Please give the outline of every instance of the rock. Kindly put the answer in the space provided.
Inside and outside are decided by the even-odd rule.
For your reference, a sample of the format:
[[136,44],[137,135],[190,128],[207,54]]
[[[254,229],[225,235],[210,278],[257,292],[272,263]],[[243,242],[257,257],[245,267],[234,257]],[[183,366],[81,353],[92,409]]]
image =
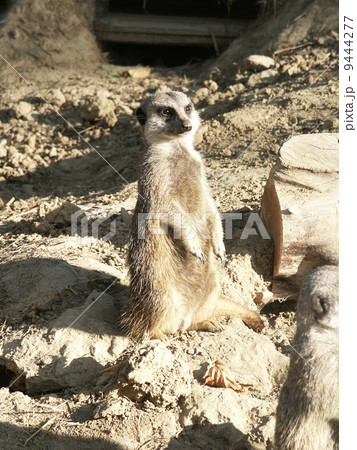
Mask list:
[[[68,226],[72,224],[72,215],[78,213],[82,210],[76,205],[70,202],[65,202],[64,204],[52,211],[47,214],[46,219],[49,223],[52,223],[56,225],[64,226]],[[53,148],[50,153],[50,156],[56,156],[58,152],[54,149],[56,152],[51,153]]]
[[195,97],[196,101],[199,101],[207,98],[210,94],[210,90],[206,87],[202,87],[196,91]]
[[16,151],[17,152],[12,153],[12,154],[8,161],[8,164],[10,167],[17,168],[19,167],[21,162],[24,157],[25,156],[21,153]]
[[81,116],[83,120],[87,120],[91,122],[95,122],[100,120],[104,120],[106,126],[114,126],[117,120],[115,114],[115,106],[112,100],[108,99],[106,93],[98,92],[95,96],[89,97],[85,100],[81,107]]
[[46,99],[52,106],[60,108],[64,104],[66,103],[66,99],[64,95],[60,89],[52,89],[46,94]]
[[180,422],[186,427],[195,427],[196,434],[198,429],[212,430],[205,433],[205,446],[200,448],[244,448],[236,444],[244,440],[245,436],[250,430],[250,416],[252,409],[264,406],[269,406],[257,399],[245,394],[238,394],[230,389],[219,389],[208,387],[195,386],[192,390],[191,394],[183,400]]
[[133,78],[134,79],[144,79],[150,76],[151,72],[151,67],[147,66],[142,66],[138,65],[138,66],[133,67],[126,70],[121,74],[125,76]]
[[257,292],[254,298],[254,302],[259,305],[264,305],[268,303],[273,300],[274,295],[272,292],[268,291],[263,291],[265,292]]
[[251,450],[264,450],[273,448],[274,438],[275,425],[276,419],[274,414],[262,417],[261,422],[256,428],[252,430],[247,437],[244,448],[248,448]]
[[19,373],[24,372],[26,392],[31,395],[41,392],[47,392],[68,387],[81,387],[95,384],[98,373],[106,364],[114,362],[127,345],[127,339],[119,336],[116,323],[118,312],[111,297],[100,292],[93,291],[82,306],[68,309],[54,322],[47,337],[40,333],[28,334],[21,338],[21,342],[17,339],[1,346],[2,361],[5,366]]
[[282,73],[286,73],[290,76],[296,75],[301,73],[301,68],[296,64],[287,64],[283,66],[281,71]]
[[114,111],[110,111],[102,120],[102,122],[104,126],[110,128],[114,127],[117,121],[117,119],[116,115]]
[[[177,422],[177,418],[173,411],[168,409],[149,407],[148,402],[144,402],[144,405],[137,406],[127,398],[121,397],[117,398],[112,396],[97,404],[93,415],[94,419],[100,419],[108,417],[110,421],[113,416],[120,419],[120,426],[115,428],[114,434],[117,440],[116,442],[120,442],[120,447],[115,447],[124,450],[137,450],[139,442],[143,443],[152,441],[154,435],[155,442],[160,442],[160,447],[165,448],[170,448],[163,444],[168,443],[171,437],[176,435],[180,428]],[[107,446],[101,448],[107,448]]]
[[252,55],[245,59],[244,68],[249,69],[257,72],[265,70],[275,66],[275,62],[273,58],[267,56],[261,55]]
[[28,145],[32,151],[33,150],[34,150],[36,146],[36,136],[33,134],[31,134],[28,139]]
[[275,69],[269,69],[263,71],[259,73],[254,74],[249,77],[247,84],[247,86],[252,87],[253,87],[260,84],[269,84],[274,83],[276,79],[277,79],[279,74],[277,70]]
[[40,234],[48,235],[52,233],[55,229],[53,225],[46,221],[37,222],[37,221],[33,223],[32,227],[33,231],[37,232]]
[[213,92],[216,92],[218,89],[218,85],[215,81],[211,80],[207,80],[204,82],[204,86]]
[[238,83],[233,85],[232,85],[228,87],[228,91],[232,94],[235,95],[244,92],[246,88],[245,88],[244,84],[240,83]]
[[16,143],[20,143],[23,142],[24,138],[24,136],[20,130],[18,133],[17,132],[14,138],[14,140]]
[[177,404],[180,397],[185,396],[190,392],[191,378],[189,367],[184,361],[183,356],[175,354],[161,341],[154,340],[139,345],[135,345],[132,350],[127,353],[124,360],[120,361],[120,367],[115,378],[118,382],[117,388],[119,395],[127,397],[135,401],[143,401],[147,399],[157,406],[164,407]]
[[[28,315],[32,315],[39,311],[52,310],[62,298],[67,302],[72,295],[73,304],[78,300],[78,294],[89,282],[97,280],[104,280],[108,283],[115,277],[123,278],[121,272],[114,268],[94,259],[93,255],[83,249],[80,257],[73,259],[68,263],[63,256],[70,253],[71,247],[78,248],[78,239],[74,237],[52,239],[53,245],[46,247],[46,251],[42,253],[42,257],[29,257],[23,260],[17,260],[10,263],[0,264],[0,287],[2,295],[1,317],[6,317],[9,324],[21,321]],[[61,255],[60,259],[53,258],[54,253]]]
[[50,158],[58,156],[58,153],[56,147],[52,147],[49,153],[49,157],[52,157]]
[[126,105],[122,102],[121,101],[117,101],[116,104],[116,109],[119,114],[125,114],[131,116],[133,113],[137,108],[132,109],[132,108]]
[[2,139],[0,142],[0,158],[6,158],[7,154],[7,141],[6,139]]
[[21,101],[11,109],[10,113],[15,117],[18,119],[20,118],[24,118],[32,112],[32,106],[30,103],[22,101]]
[[120,397],[113,399],[107,399],[101,402],[97,405],[93,415],[94,419],[103,418],[109,416],[116,416],[124,418],[128,416],[133,409],[133,403],[128,399],[124,397]]

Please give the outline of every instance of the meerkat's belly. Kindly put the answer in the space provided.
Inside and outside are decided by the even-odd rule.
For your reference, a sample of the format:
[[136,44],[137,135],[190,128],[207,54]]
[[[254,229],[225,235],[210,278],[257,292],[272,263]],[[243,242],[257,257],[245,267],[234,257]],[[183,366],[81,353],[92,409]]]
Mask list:
[[166,309],[162,322],[162,330],[164,333],[173,334],[179,331],[184,331],[190,328],[193,322],[197,321],[197,311],[199,311],[206,317],[210,317],[213,313],[218,296],[219,287],[214,264],[214,257],[210,256],[204,264],[194,256],[190,254],[183,255],[176,251],[175,244],[170,238],[162,236],[163,239],[168,239],[167,245],[167,249],[171,248],[171,257],[166,259],[166,265],[160,269],[155,278],[162,286],[165,286],[164,304]]

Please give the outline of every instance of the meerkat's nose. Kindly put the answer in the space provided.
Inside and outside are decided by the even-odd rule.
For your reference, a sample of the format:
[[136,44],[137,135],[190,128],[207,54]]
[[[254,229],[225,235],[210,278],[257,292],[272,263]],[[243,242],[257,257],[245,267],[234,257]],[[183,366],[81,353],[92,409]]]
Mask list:
[[183,132],[190,131],[192,130],[192,126],[190,122],[188,121],[182,123],[182,128]]

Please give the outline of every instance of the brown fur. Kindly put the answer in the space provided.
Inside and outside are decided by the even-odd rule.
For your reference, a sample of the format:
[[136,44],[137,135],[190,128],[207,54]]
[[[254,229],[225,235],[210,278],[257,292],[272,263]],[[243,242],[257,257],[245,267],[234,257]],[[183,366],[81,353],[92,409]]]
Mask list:
[[[146,334],[165,340],[165,334],[172,334],[180,330],[192,329],[213,331],[221,328],[215,317],[221,315],[236,315],[255,330],[263,328],[260,316],[247,308],[221,296],[217,274],[217,256],[224,260],[223,234],[221,221],[214,216],[217,212],[209,190],[202,161],[192,145],[193,137],[199,123],[198,115],[189,99],[183,93],[174,92],[167,94],[157,94],[144,101],[137,114],[142,126],[145,148],[139,181],[138,198],[133,219],[129,250],[129,263],[131,280],[128,300],[122,320],[133,338],[140,339]],[[145,222],[145,239],[138,239],[140,213],[165,213],[164,218]],[[178,216],[182,222],[180,239],[175,238],[175,221]],[[154,225],[158,228],[168,226],[168,234],[153,234],[150,230]],[[210,215],[204,224],[199,219],[206,213]],[[182,131],[184,126],[193,128],[188,131]],[[191,111],[184,109],[191,104]],[[170,115],[165,107],[170,107]]]
[[339,373],[338,366],[338,308],[339,304],[338,287],[338,268],[333,266],[325,266],[314,270],[305,277],[298,300],[297,311],[297,329],[292,347],[291,360],[287,379],[282,389],[277,410],[277,417],[275,435],[276,450],[332,450],[338,448],[339,403],[338,398]]

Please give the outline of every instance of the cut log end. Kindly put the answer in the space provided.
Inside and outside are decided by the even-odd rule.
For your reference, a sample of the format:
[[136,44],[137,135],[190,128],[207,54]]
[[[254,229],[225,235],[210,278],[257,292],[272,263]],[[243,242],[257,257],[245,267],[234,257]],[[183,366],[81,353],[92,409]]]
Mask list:
[[273,286],[273,293],[282,298],[294,298],[298,294],[303,276],[313,268],[327,264],[338,265],[338,134],[315,134],[294,137],[285,143],[280,151],[279,161],[272,169],[263,194],[261,210],[261,217],[274,243]]

